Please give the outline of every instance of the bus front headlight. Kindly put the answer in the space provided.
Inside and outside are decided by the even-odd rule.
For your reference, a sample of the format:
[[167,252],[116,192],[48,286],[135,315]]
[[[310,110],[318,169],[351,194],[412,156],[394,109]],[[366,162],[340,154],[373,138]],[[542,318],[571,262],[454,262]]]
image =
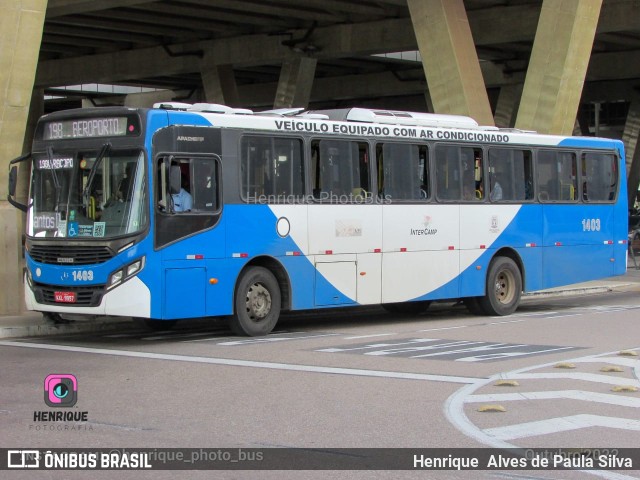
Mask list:
[[107,291],[125,282],[139,273],[143,269],[144,265],[145,257],[139,259],[114,272],[110,275],[109,280],[107,284]]

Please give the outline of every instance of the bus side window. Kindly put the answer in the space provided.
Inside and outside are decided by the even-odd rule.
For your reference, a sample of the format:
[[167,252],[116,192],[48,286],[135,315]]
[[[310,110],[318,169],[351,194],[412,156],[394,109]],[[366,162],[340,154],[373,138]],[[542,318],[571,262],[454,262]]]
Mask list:
[[171,208],[169,209],[173,213],[182,213],[191,211],[193,200],[191,193],[191,185],[190,178],[192,178],[190,174],[190,159],[183,159],[177,160],[175,159],[171,161],[169,169],[169,195]]
[[426,146],[402,143],[383,143],[376,146],[378,161],[378,196],[386,200],[423,200],[428,198],[428,171],[427,150]]
[[369,195],[369,162],[368,147],[367,143],[341,140],[323,140],[312,142],[312,162],[314,193],[316,199],[335,202],[352,201],[356,198],[360,199]]
[[461,196],[460,186],[461,188],[459,147],[448,145],[437,145],[435,151],[436,177],[436,194],[438,199],[446,201],[460,200]]
[[304,194],[304,175],[302,141],[297,138],[257,136],[246,136],[242,138],[241,149],[242,196],[246,202],[257,201],[271,203],[280,203],[290,201],[292,196],[301,198]]
[[582,154],[582,174],[583,200],[589,202],[600,202],[609,201],[615,199],[617,187],[616,160],[614,155],[588,152]]
[[482,170],[482,150],[478,148],[461,147],[460,150],[462,190],[462,201],[477,201],[483,199],[484,189],[482,188],[482,181],[483,177]]
[[572,202],[577,200],[577,169],[575,153],[563,151],[545,150],[540,150],[537,155],[538,175],[538,183],[540,191],[539,197],[541,201],[567,201]]
[[219,201],[218,196],[218,185],[217,164],[214,159],[206,158],[193,159],[192,166],[192,178],[194,179],[192,191],[193,197],[193,204],[192,211],[197,212],[212,212],[218,210]]

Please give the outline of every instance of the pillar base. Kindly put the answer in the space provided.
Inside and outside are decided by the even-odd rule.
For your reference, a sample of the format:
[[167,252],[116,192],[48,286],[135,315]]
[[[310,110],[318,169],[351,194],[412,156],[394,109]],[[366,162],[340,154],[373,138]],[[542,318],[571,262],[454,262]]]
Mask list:
[[18,226],[22,224],[20,216],[23,214],[5,201],[0,201],[0,230],[3,240],[2,249],[0,249],[0,285],[0,315],[16,315],[21,313],[25,310],[22,274],[23,257],[22,250],[22,236]]

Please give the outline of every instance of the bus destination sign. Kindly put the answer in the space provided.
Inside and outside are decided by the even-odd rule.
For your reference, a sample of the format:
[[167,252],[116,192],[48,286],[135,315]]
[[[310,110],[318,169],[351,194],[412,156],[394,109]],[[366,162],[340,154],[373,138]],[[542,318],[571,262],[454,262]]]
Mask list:
[[128,117],[106,117],[102,118],[87,118],[44,122],[43,140],[54,140],[101,137],[113,137],[131,135],[136,135],[139,129],[136,126]]

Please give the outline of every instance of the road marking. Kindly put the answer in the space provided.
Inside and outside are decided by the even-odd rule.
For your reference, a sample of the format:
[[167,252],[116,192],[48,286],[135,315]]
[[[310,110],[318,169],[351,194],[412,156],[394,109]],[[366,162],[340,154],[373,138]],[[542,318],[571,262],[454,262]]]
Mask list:
[[603,357],[591,358],[587,358],[577,359],[574,361],[577,363],[607,363],[624,366],[633,367],[640,365],[640,362],[636,359],[632,358],[616,357]]
[[468,384],[472,384],[484,379],[465,377],[415,373],[330,367],[266,362],[220,358],[203,357],[130,351],[73,346],[41,344],[15,341],[0,341],[0,346],[17,347],[105,355],[125,357],[186,362],[206,364],[259,368],[277,370],[343,375],[428,381]]
[[520,319],[516,320],[512,320],[495,322],[488,323],[487,325],[497,325],[513,323],[517,323],[526,321],[529,319]]
[[553,418],[540,421],[529,422],[501,427],[486,429],[484,431],[487,435],[500,440],[510,440],[574,430],[591,427],[602,427],[629,430],[640,431],[640,421],[631,419],[584,414]]
[[389,356],[419,359],[426,359],[447,360],[463,362],[478,362],[497,361],[511,358],[559,352],[565,350],[574,350],[579,347],[518,344],[511,344],[495,342],[464,340],[451,340],[427,338],[407,338],[383,343],[362,343],[337,347],[322,348],[315,351],[327,353],[353,353],[371,356]]
[[466,396],[464,403],[497,402],[531,400],[568,399],[586,401],[636,408],[640,408],[640,398],[608,394],[578,390],[564,390],[560,391],[539,391],[499,394],[479,394]]
[[445,327],[428,329],[422,330],[418,330],[418,332],[424,332],[435,331],[448,330],[466,328],[474,326],[478,326],[476,325],[461,325],[463,326],[459,326]]
[[228,346],[236,346],[254,344],[258,344],[271,343],[283,341],[307,339],[340,335],[336,333],[316,334],[310,334],[307,332],[291,332],[286,334],[288,336],[277,336],[280,335],[286,335],[284,334],[274,334],[262,337],[255,337],[246,339],[218,342],[217,345]]
[[[514,371],[495,375],[484,381],[480,380],[476,383],[463,386],[446,400],[444,408],[447,419],[462,433],[484,445],[496,448],[521,448],[523,447],[505,441],[530,436],[528,433],[537,428],[537,432],[531,435],[539,435],[561,431],[594,426],[640,431],[640,421],[614,417],[602,417],[595,415],[578,415],[571,417],[566,417],[484,430],[472,422],[465,413],[465,406],[468,398],[482,399],[482,395],[474,395],[475,391],[489,384],[501,379],[530,378],[568,378],[605,383],[630,383],[628,378],[619,380],[603,375],[595,375],[571,373],[559,374],[530,374],[524,373],[534,370],[552,367],[555,362],[522,368]],[[600,470],[580,470],[585,474],[597,476],[609,480],[632,480],[636,478],[610,471]],[[618,351],[568,360],[572,362],[608,362]],[[594,394],[588,395],[595,395],[591,398],[600,401],[610,398]],[[637,400],[632,397],[619,396],[618,402],[627,402],[626,399]],[[640,369],[635,365],[636,378]],[[538,395],[544,395],[544,392],[531,392]],[[626,359],[615,358],[618,362]]]
[[553,316],[545,317],[545,319],[553,319],[564,318],[580,316],[584,315],[584,313],[576,313],[572,314],[565,314]]
[[640,381],[636,380],[597,374],[592,374],[576,372],[568,372],[564,373],[533,373],[529,374],[525,373],[519,373],[509,374],[502,378],[517,379],[563,379],[582,380],[592,382],[602,383],[614,385],[627,385],[640,386]]
[[384,333],[380,334],[362,335],[358,336],[344,337],[344,339],[349,340],[353,339],[370,338],[374,337],[387,336],[396,335],[396,333]]

